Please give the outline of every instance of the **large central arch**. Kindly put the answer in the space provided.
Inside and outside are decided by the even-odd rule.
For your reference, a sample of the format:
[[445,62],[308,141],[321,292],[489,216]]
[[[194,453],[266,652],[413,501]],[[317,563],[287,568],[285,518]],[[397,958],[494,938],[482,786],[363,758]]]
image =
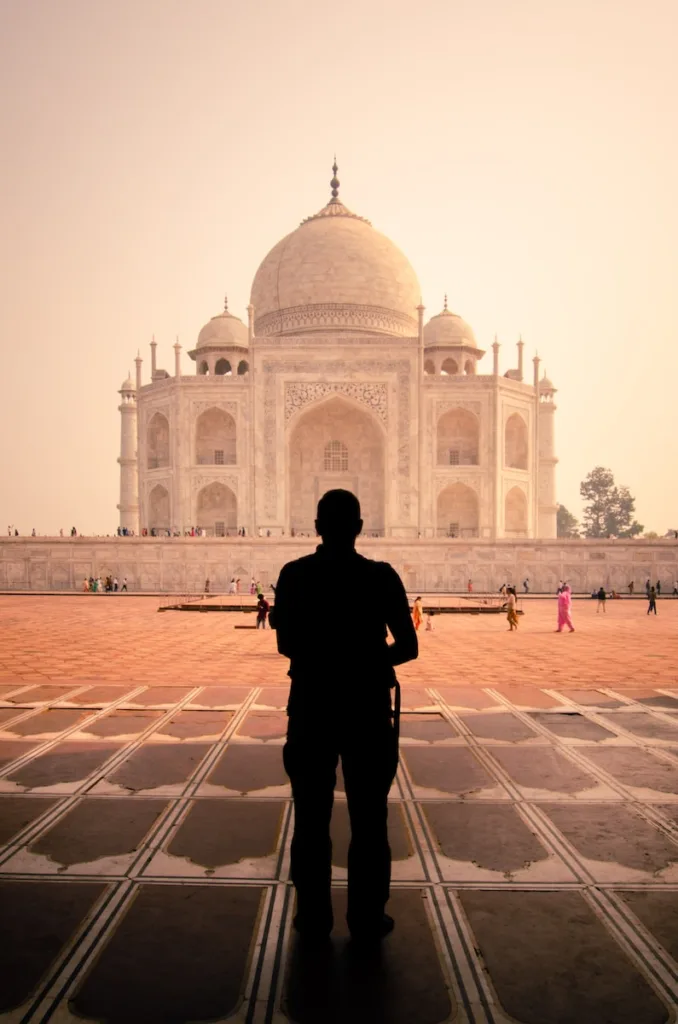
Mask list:
[[385,526],[385,440],[383,431],[371,414],[341,397],[335,396],[306,410],[293,425],[289,440],[288,469],[289,491],[289,526],[296,533],[313,533],[318,499],[327,491],[334,488],[344,488],[356,494],[361,504],[365,535],[383,534]]

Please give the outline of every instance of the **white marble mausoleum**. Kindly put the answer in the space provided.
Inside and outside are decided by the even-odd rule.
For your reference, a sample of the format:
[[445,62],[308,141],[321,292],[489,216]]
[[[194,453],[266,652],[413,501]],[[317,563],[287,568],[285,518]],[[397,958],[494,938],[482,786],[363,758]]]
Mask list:
[[163,536],[199,529],[208,536],[295,537],[312,536],[316,501],[329,488],[344,487],[356,493],[362,504],[365,536],[407,541],[446,538],[451,541],[556,538],[554,386],[540,374],[538,357],[525,374],[522,341],[518,341],[515,366],[501,373],[498,341],[493,344],[489,363],[470,326],[447,306],[427,320],[418,276],[404,254],[364,218],[350,211],[339,198],[336,163],[329,202],[271,248],[254,276],[247,314],[241,319],[226,307],[204,326],[189,354],[193,372],[184,372],[179,342],[174,347],[173,373],[158,366],[156,341],[152,342],[150,380],[144,375],[141,357],[136,359],[136,376],[121,386],[120,525],[124,530]]

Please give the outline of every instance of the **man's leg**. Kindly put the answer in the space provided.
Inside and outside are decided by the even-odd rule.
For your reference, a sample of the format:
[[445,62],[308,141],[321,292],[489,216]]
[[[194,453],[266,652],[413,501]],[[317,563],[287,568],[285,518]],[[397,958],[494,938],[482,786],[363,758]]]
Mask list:
[[353,727],[341,746],[342,763],[351,828],[351,839],[348,855],[348,899],[347,920],[352,934],[378,937],[384,922],[384,909],[389,897],[391,866],[391,852],[388,840],[387,821],[388,810],[387,801],[389,791],[396,772],[398,752],[395,734],[390,719],[381,714],[378,719]]
[[291,847],[291,877],[297,891],[297,912],[295,923],[299,931],[320,935],[329,934],[333,925],[331,901],[331,863],[332,847],[329,830],[332,810],[338,753],[333,737],[319,724],[296,720],[290,716],[286,743],[283,750],[283,763],[291,782],[294,805],[295,824]]

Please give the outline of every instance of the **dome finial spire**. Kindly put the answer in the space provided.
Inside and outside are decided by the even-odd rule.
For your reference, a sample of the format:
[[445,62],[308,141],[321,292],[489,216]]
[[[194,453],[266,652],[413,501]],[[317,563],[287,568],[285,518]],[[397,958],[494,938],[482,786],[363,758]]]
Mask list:
[[337,177],[338,168],[335,153],[333,167],[332,165],[333,177],[330,182],[332,193],[332,201],[336,202],[338,198],[338,192],[340,183]]
[[224,297],[224,313],[228,313],[228,298],[226,294]]
[[444,312],[448,312],[448,297],[447,293],[445,293],[444,298]]

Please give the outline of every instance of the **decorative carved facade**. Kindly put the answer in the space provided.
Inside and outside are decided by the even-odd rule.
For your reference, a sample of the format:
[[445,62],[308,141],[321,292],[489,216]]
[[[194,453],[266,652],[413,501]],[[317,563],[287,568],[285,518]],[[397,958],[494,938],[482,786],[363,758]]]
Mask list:
[[[445,537],[450,542],[556,536],[553,384],[540,376],[536,357],[531,383],[524,380],[522,340],[518,343],[517,366],[501,376],[496,342],[491,373],[477,373],[483,355],[468,324],[446,307],[425,324],[417,278],[405,255],[365,219],[352,214],[339,199],[336,176],[329,204],[271,249],[255,275],[246,323],[225,309],[204,326],[190,355],[195,363],[195,376],[181,376],[179,343],[174,346],[174,376],[156,366],[156,346],[153,342],[150,383],[143,383],[139,358],[136,381],[123,384],[120,523],[125,530],[183,534],[199,525],[210,535],[235,532],[248,536],[279,537],[312,532],[314,503],[327,490],[338,485],[356,491],[364,507],[366,527],[374,536],[412,541]],[[342,451],[342,459],[325,458],[325,451]]]

